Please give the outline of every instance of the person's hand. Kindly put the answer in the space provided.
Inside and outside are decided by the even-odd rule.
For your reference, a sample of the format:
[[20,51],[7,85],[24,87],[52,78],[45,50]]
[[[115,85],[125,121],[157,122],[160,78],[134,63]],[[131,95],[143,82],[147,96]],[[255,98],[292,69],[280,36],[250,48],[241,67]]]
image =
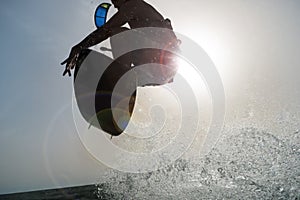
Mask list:
[[65,65],[66,63],[66,67],[64,73],[63,71],[63,76],[64,76],[68,73],[69,76],[71,76],[71,70],[75,68],[76,67],[76,63],[78,58],[81,51],[81,48],[77,45],[72,48],[69,56],[66,60],[61,63],[61,65]]

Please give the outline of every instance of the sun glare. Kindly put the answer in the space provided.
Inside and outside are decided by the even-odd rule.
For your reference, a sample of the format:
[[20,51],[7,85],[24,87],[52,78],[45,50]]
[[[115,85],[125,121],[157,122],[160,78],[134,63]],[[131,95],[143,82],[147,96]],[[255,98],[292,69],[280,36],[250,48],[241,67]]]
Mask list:
[[197,71],[190,63],[185,60],[181,58],[177,58],[177,62],[179,67],[178,72],[178,74],[184,78],[192,88],[195,92],[200,93],[198,92],[203,93],[207,91],[206,85],[204,81],[202,75],[201,77],[201,72]]
[[225,76],[229,76],[231,72],[228,69],[228,64],[231,52],[228,45],[224,44],[226,43],[222,35],[215,33],[211,33],[203,31],[194,31],[196,30],[191,31],[185,30],[184,33],[185,35],[194,41],[203,48],[203,49],[208,55],[211,59],[215,65],[221,77],[224,78]]

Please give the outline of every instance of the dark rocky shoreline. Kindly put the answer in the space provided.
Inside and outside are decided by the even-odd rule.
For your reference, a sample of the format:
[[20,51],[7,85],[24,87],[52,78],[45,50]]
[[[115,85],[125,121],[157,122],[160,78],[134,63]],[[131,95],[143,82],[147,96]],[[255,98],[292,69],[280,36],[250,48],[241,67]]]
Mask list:
[[78,199],[83,200],[98,199],[96,194],[97,188],[95,185],[86,185],[88,186],[83,186],[73,187],[54,189],[35,191],[10,194],[0,195],[0,200],[74,200]]

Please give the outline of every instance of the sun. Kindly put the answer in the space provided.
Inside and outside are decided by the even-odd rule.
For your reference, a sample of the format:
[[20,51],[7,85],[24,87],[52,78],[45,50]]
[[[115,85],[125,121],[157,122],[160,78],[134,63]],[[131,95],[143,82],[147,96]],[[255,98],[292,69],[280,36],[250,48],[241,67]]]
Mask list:
[[191,85],[198,85],[202,79],[202,78],[199,73],[189,62],[182,58],[177,58],[177,65],[179,66],[178,71],[179,74]]
[[[183,29],[183,34],[194,41],[195,42],[206,52],[212,61],[215,65],[222,79],[230,79],[231,75],[232,75],[232,71],[230,71],[230,65],[231,51],[230,46],[225,39],[220,33],[209,30],[203,31],[205,30],[194,30],[190,31],[188,29],[184,30]],[[188,71],[190,72],[184,72],[187,73],[192,73],[192,71]],[[180,64],[184,64],[184,61],[183,63]]]
[[[193,90],[195,93],[203,95],[203,94],[207,93],[207,89],[208,89],[204,78],[203,77],[200,71],[199,71],[190,63],[184,59],[179,57],[177,58],[178,70],[177,74],[183,78],[189,85]],[[175,80],[176,82],[176,77]]]

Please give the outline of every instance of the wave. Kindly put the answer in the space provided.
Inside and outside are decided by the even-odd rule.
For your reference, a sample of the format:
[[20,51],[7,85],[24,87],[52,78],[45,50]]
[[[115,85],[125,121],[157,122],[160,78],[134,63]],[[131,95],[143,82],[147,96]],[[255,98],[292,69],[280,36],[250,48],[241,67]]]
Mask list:
[[97,190],[96,194],[99,199],[225,199],[300,199],[300,145],[298,130],[288,136],[291,136],[286,139],[279,139],[274,135],[264,131],[260,131],[255,128],[244,128],[237,133],[221,138],[211,152],[202,159],[179,159],[171,165],[153,172],[137,174],[124,173],[119,171],[111,170],[101,177],[97,184]]

